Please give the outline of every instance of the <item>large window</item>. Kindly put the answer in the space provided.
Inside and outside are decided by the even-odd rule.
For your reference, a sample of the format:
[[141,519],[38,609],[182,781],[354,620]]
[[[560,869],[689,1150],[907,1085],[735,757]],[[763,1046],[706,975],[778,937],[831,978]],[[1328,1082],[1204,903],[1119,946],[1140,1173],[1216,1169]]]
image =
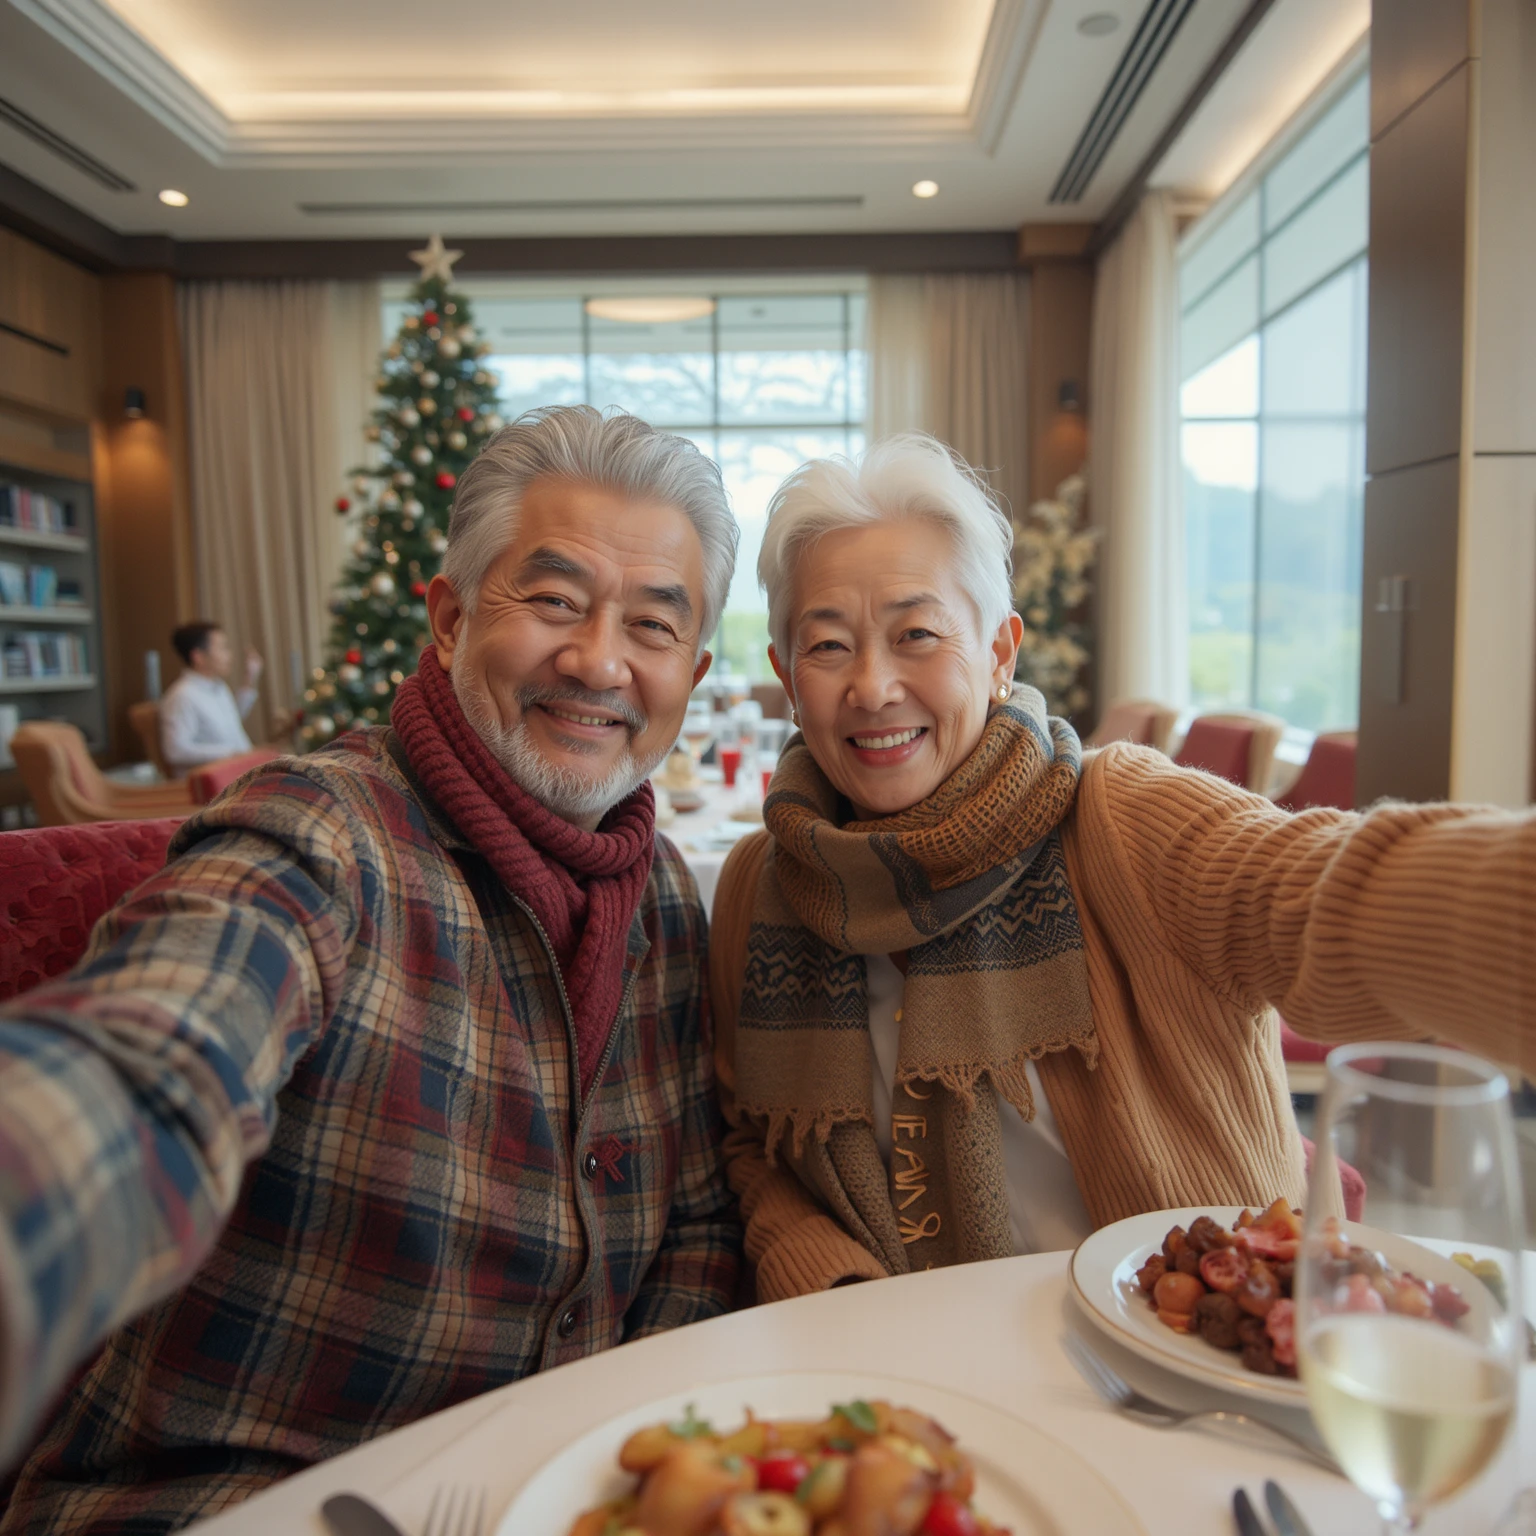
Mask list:
[[738,291],[706,282],[688,292],[712,300],[712,311],[687,320],[618,320],[591,313],[584,293],[466,284],[480,331],[494,349],[486,364],[500,375],[503,412],[508,418],[539,404],[582,403],[626,409],[691,439],[720,464],[742,534],[735,579],[714,647],[718,665],[757,681],[772,676],[766,658],[766,602],[757,585],[756,565],[769,499],[785,475],[809,458],[863,450],[865,412],[864,283],[852,278],[796,291]]
[[1309,731],[1353,727],[1358,719],[1364,442],[1368,131],[1368,79],[1362,73],[1233,205],[1192,229],[1180,254],[1182,451],[1188,552],[1191,690],[1196,707],[1248,706],[1266,709]]

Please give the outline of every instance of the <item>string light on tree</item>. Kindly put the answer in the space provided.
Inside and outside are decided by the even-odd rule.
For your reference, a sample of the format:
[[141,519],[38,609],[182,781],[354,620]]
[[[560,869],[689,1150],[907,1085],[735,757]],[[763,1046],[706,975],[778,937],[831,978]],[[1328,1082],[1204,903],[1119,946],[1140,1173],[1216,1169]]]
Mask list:
[[387,720],[395,691],[430,638],[423,598],[446,550],[446,530],[456,482],[488,435],[503,423],[495,409],[497,376],[481,364],[489,349],[473,326],[469,300],[453,287],[453,263],[461,257],[435,234],[423,249],[410,253],[421,270],[396,336],[382,352],[378,382],[379,400],[366,434],[384,456],[380,464],[349,471],[350,491],[335,498],[336,514],[356,516],[350,559],[328,603],[335,620],[325,664],[312,671],[302,732],[307,747],[320,747],[354,726]]

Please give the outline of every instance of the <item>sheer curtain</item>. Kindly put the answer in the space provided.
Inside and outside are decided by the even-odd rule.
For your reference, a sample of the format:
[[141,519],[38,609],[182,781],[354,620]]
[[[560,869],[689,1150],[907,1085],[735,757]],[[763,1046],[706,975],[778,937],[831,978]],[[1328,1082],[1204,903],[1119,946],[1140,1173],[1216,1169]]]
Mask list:
[[295,706],[305,670],[318,662],[329,630],[328,598],[353,533],[350,519],[336,516],[335,498],[348,492],[347,472],[370,458],[364,431],[381,349],[380,294],[376,283],[278,282],[198,282],[179,285],[178,300],[188,390],[193,528],[201,611],[225,626],[238,650],[253,645],[268,662],[261,687],[269,709]]
[[932,432],[981,471],[1017,514],[1024,512],[1028,501],[1026,397],[1026,273],[981,273],[977,274],[877,275],[871,278],[868,316],[870,439],[903,429]]
[[1104,704],[1125,697],[1148,697],[1181,707],[1189,696],[1185,547],[1180,470],[1178,407],[1178,312],[1175,214],[1170,193],[1151,191],[1098,264],[1093,307],[1090,376],[1091,438],[1089,461],[1090,517],[1104,531],[1098,571],[1099,695]]

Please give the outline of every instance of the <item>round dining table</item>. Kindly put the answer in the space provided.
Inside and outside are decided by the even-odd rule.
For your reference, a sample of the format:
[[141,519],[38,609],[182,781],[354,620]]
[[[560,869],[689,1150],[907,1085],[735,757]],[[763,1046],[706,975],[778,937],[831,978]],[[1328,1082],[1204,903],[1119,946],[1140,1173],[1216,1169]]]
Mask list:
[[[402,1428],[290,1478],[194,1528],[203,1536],[265,1536],[326,1531],[319,1507],[332,1494],[349,1490],[374,1500],[411,1536],[420,1536],[437,1489],[485,1493],[484,1535],[566,1536],[565,1531],[513,1530],[504,1516],[521,1489],[563,1449],[605,1421],[658,1399],[731,1381],[804,1371],[892,1378],[911,1385],[906,1401],[921,1410],[925,1386],[978,1402],[1026,1424],[1035,1465],[1010,1469],[1021,1482],[1063,1475],[1041,1447],[1041,1436],[1075,1454],[1061,1458],[1111,1487],[1128,1517],[1119,1527],[1159,1536],[1231,1536],[1233,1490],[1244,1485],[1261,1509],[1264,1480],[1279,1480],[1318,1536],[1371,1536],[1378,1528],[1370,1502],[1346,1482],[1262,1431],[1242,1427],[1153,1429],[1101,1403],[1076,1372],[1062,1346],[1065,1333],[1076,1331],[1141,1390],[1179,1407],[1250,1407],[1126,1353],[1089,1323],[1070,1289],[1068,1252],[1052,1252],[930,1271],[743,1310],[632,1343],[508,1385]],[[1470,1488],[1431,1514],[1422,1529],[1430,1536],[1476,1536],[1491,1531],[1519,1486],[1536,1482],[1536,1364],[1522,1369],[1520,1416],[1496,1462]],[[1263,1408],[1278,1423],[1306,1433],[1307,1415],[1298,1409]],[[1525,1268],[1526,1316],[1536,1315],[1536,1254]]]

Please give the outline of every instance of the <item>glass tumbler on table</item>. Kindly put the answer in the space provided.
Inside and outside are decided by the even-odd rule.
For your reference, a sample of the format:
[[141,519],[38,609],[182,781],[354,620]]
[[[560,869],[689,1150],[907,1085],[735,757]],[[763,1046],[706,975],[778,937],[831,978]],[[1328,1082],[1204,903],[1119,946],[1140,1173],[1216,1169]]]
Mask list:
[[[1388,1532],[1413,1531],[1426,1510],[1469,1484],[1496,1458],[1514,1418],[1524,1340],[1520,1262],[1523,1220],[1508,1084],[1499,1069],[1469,1054],[1426,1044],[1376,1043],[1344,1046],[1329,1054],[1296,1276],[1296,1340],[1299,1369],[1318,1431],[1351,1480],[1375,1502]],[[1354,1165],[1366,1182],[1363,1221],[1345,1222],[1339,1162]]]

